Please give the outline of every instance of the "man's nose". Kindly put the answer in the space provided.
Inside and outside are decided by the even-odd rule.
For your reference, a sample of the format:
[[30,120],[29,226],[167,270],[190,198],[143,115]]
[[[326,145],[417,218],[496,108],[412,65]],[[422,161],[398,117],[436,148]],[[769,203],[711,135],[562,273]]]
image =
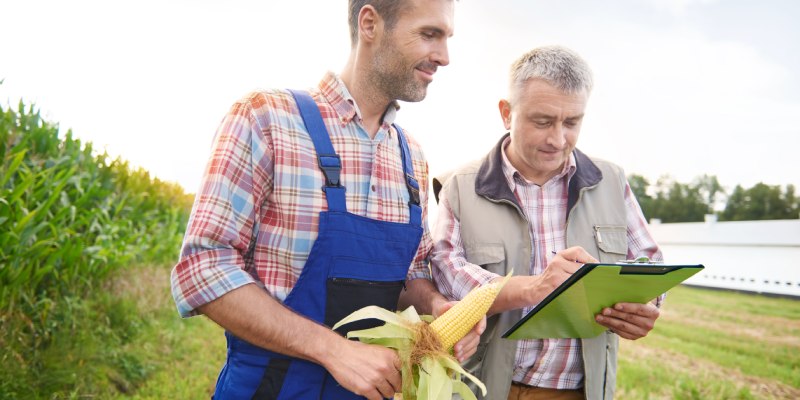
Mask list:
[[433,55],[432,60],[435,63],[440,66],[445,66],[449,64],[449,53],[448,48],[447,41],[445,38],[437,48]]
[[552,128],[550,133],[548,136],[548,143],[553,146],[558,148],[562,148],[566,142],[566,131],[562,123],[555,123]]

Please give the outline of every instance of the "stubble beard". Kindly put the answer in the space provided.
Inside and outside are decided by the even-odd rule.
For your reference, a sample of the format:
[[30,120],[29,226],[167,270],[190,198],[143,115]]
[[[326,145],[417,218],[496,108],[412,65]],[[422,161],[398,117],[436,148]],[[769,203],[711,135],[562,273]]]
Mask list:
[[423,82],[418,80],[415,75],[416,66],[412,67],[406,64],[403,59],[399,57],[399,52],[394,44],[390,42],[385,45],[377,52],[373,61],[373,72],[370,80],[374,87],[378,88],[389,100],[399,100],[409,102],[419,102],[425,98],[427,90],[428,82]]

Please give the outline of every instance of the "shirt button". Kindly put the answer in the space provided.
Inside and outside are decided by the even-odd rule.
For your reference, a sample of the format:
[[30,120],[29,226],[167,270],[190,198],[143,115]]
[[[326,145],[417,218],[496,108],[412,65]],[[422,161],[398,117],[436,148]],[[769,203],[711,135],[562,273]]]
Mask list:
[[374,192],[376,191],[376,187],[375,185],[371,185],[371,189],[373,193]]

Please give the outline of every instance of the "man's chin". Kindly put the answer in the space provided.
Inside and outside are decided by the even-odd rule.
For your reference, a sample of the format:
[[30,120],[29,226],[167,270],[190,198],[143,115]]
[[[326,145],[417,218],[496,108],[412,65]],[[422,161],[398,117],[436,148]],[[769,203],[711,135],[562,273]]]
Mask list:
[[427,88],[421,88],[411,93],[407,93],[402,97],[397,99],[406,102],[420,102],[426,97],[427,93]]

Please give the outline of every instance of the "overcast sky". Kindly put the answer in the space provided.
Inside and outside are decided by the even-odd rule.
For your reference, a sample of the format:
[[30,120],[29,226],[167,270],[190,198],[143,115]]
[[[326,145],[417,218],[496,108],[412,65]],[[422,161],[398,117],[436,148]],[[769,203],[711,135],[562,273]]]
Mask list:
[[[398,120],[425,148],[433,175],[485,154],[504,132],[496,102],[506,94],[508,65],[523,52],[540,45],[561,44],[576,50],[592,65],[596,82],[578,144],[585,153],[615,161],[628,172],[643,175],[653,182],[666,173],[684,184],[703,174],[716,175],[729,190],[737,184],[800,184],[800,1],[706,0],[607,0],[603,1],[459,0],[456,5],[455,35],[450,42],[451,65],[439,70],[423,103],[403,103]],[[179,182],[189,192],[196,191],[217,124],[233,102],[253,89],[272,87],[310,88],[329,70],[340,72],[349,50],[345,1],[193,0],[86,1],[0,0],[2,13],[0,57],[0,103],[35,102],[45,116],[85,140],[146,169],[163,180]]]

